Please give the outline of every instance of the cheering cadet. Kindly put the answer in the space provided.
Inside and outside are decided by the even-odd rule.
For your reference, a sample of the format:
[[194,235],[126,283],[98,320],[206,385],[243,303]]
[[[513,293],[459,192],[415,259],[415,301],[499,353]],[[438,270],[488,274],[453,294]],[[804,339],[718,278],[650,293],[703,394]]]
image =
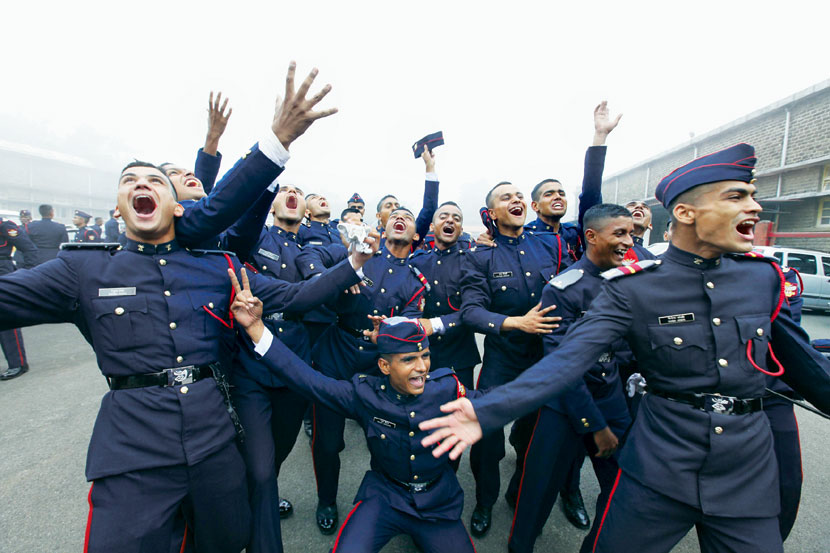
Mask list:
[[[225,270],[239,265],[229,254],[185,250],[177,240],[178,230],[202,229],[205,237],[222,230],[209,215],[214,203],[204,200],[185,212],[176,202],[172,185],[160,168],[136,161],[125,168],[119,181],[117,214],[125,219],[129,241],[121,251],[105,245],[73,246],[48,264],[0,278],[0,328],[52,322],[74,322],[93,347],[112,391],[105,395],[92,437],[87,464],[87,478],[93,482],[89,498],[90,505],[85,550],[156,552],[169,550],[175,516],[181,506],[187,503],[198,551],[237,552],[246,545],[250,521],[244,466],[234,443],[234,415],[222,398],[222,365],[228,363],[228,346],[233,342],[233,321],[229,309],[232,297]],[[281,172],[288,146],[316,120],[337,110],[310,111],[328,93],[328,86],[310,100],[305,97],[317,70],[294,93],[294,63],[289,68],[285,98],[266,137],[228,173],[225,182],[230,189],[240,189],[233,181],[242,180],[261,191]],[[369,256],[357,254],[312,283],[290,284],[254,275],[252,287],[270,311],[299,310],[336,297],[341,290],[360,281],[353,267],[359,268]],[[201,236],[189,234],[190,242],[198,242]]]
[[[376,370],[378,354],[377,348],[362,332],[371,328],[367,315],[420,317],[423,307],[426,280],[417,270],[407,264],[413,241],[416,237],[414,216],[407,208],[399,208],[390,215],[386,229],[387,243],[364,268],[363,284],[358,293],[341,295],[333,309],[338,315],[337,325],[330,326],[317,341],[312,352],[315,367],[329,377],[349,380],[358,372],[370,372]],[[338,514],[336,502],[340,468],[339,454],[345,447],[343,436],[345,420],[341,414],[333,411],[323,405],[315,404],[313,411],[314,423],[312,449],[318,496],[317,523],[322,534],[330,534],[337,530]],[[346,247],[333,245],[326,248],[310,248],[303,252],[298,264],[305,277],[311,277],[346,256]]]
[[592,548],[597,552],[668,552],[695,525],[702,551],[783,552],[778,516],[781,509],[771,427],[760,411],[766,375],[779,376],[823,412],[830,413],[830,363],[810,346],[806,334],[792,319],[783,291],[783,275],[772,259],[750,254],[754,225],[762,208],[754,199],[755,188],[751,181],[756,159],[752,146],[740,144],[695,160],[673,171],[658,184],[656,196],[669,211],[673,221],[672,243],[662,258],[613,269],[587,314],[571,328],[555,355],[549,356],[508,385],[472,402],[462,399],[441,408],[450,415],[422,423],[421,429],[436,429],[423,443],[427,446],[441,442],[432,454],[457,456],[469,444],[544,403],[578,382],[586,368],[621,337],[627,340],[649,385],[619,460],[620,467]]
[[362,217],[365,213],[365,202],[361,196],[356,192],[349,198],[347,204],[347,208],[353,208],[359,211]]
[[[23,231],[13,221],[0,219],[0,238],[3,242],[0,246],[0,275],[5,275],[15,271],[15,266],[12,260],[12,250],[15,249],[23,255],[22,268],[31,268],[37,265],[38,250]],[[28,366],[22,334],[19,328],[12,328],[0,331],[0,344],[8,364],[6,370],[0,372],[0,380],[9,380],[17,377],[28,371]]]
[[646,202],[639,200],[632,200],[625,204],[625,208],[631,212],[634,225],[634,229],[632,233],[633,245],[626,253],[624,264],[634,263],[641,260],[656,259],[657,257],[644,246],[643,238],[646,231],[652,229],[652,213],[650,208]]
[[[563,397],[552,400],[539,410],[525,460],[508,546],[510,552],[532,552],[535,539],[541,532],[560,489],[565,485],[569,470],[588,450],[601,490],[597,503],[597,512],[601,512],[612,488],[618,467],[613,453],[631,421],[618,372],[615,347],[611,349],[594,362],[579,385]],[[632,246],[633,221],[630,214],[624,207],[612,204],[599,204],[586,211],[584,222],[586,250],[580,260],[549,282],[542,295],[542,307],[555,306],[551,314],[563,317],[560,326],[551,334],[543,335],[545,355],[555,351],[569,329],[588,309],[591,302],[599,292],[603,281],[600,272],[622,265],[627,250]],[[598,521],[595,517],[594,528],[584,542],[590,551]]]
[[330,207],[326,198],[318,194],[308,194],[305,199],[306,207],[305,217],[308,221],[300,226],[298,234],[301,245],[328,245],[334,243],[340,243],[340,235],[335,224],[330,221],[331,211]]
[[73,223],[76,225],[77,229],[73,242],[80,243],[100,242],[101,240],[100,234],[93,228],[88,226],[87,225],[92,215],[80,210],[75,210],[74,212]]
[[281,376],[292,387],[315,401],[357,421],[364,428],[371,456],[371,469],[366,473],[354,501],[355,505],[344,521],[333,547],[333,553],[377,553],[397,534],[409,534],[420,549],[426,553],[455,552],[474,552],[474,548],[460,518],[463,507],[463,493],[447,459],[435,459],[419,442],[418,421],[438,413],[441,402],[464,396],[468,391],[451,370],[443,367],[430,373],[431,360],[426,332],[419,321],[397,317],[382,321],[377,320],[373,338],[377,341],[379,375],[357,374],[349,380],[339,380],[327,377],[315,371],[278,341],[259,318],[262,311],[261,303],[251,295],[243,268],[241,287],[230,270],[236,293],[232,308],[237,321],[244,327],[255,345],[255,356],[262,357],[265,367]]
[[[492,188],[486,196],[486,203],[497,230],[495,237],[496,247],[480,246],[464,255],[461,285],[462,298],[461,321],[476,331],[485,334],[483,363],[475,388],[484,390],[508,382],[542,357],[541,335],[555,328],[555,320],[545,316],[552,308],[541,309],[540,304],[542,290],[547,281],[565,268],[569,256],[557,247],[560,242],[545,240],[524,228],[527,206],[521,192],[511,183],[503,182]],[[490,528],[492,507],[498,496],[500,484],[499,462],[505,456],[503,432],[499,431],[488,436],[471,451],[471,464],[476,482],[476,507],[472,515],[471,530],[474,536],[484,535]],[[523,455],[534,422],[530,417],[518,421],[510,438],[517,452],[517,467],[507,493],[508,502],[514,502]]]

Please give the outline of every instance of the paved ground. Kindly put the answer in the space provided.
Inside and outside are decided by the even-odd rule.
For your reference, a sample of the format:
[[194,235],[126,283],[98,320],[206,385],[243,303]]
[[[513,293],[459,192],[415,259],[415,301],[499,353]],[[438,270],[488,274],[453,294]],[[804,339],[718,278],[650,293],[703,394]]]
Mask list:
[[[49,325],[23,331],[33,370],[17,380],[0,383],[0,537],[0,553],[81,551],[87,514],[87,494],[89,487],[83,476],[87,444],[100,400],[107,388],[97,369],[92,351],[72,325]],[[799,518],[785,549],[789,553],[827,553],[830,549],[830,529],[825,518],[830,509],[830,472],[825,455],[830,451],[829,422],[802,410],[798,411],[804,455],[805,486]],[[316,502],[308,441],[301,437],[284,469],[281,483],[283,495],[294,502],[296,514],[282,525],[286,552],[327,552],[335,540],[320,535],[312,521]],[[347,450],[344,455],[339,505],[342,516],[349,511],[353,495],[368,465],[365,442],[356,424],[347,425]],[[584,534],[570,526],[556,506],[535,550],[547,552],[575,552]],[[475,541],[479,553],[504,552],[511,514],[503,500],[494,509],[494,527],[486,538]],[[830,337],[830,316],[807,315],[804,326],[813,337]],[[584,496],[592,503],[599,489],[587,462],[581,483]],[[466,460],[458,475],[469,498],[473,494],[473,481]],[[407,552],[415,550],[410,540],[398,537],[383,552]],[[693,533],[676,548],[677,552],[698,551]],[[514,457],[509,453],[503,464],[502,481],[506,483]],[[463,520],[468,521],[473,505],[468,501]]]

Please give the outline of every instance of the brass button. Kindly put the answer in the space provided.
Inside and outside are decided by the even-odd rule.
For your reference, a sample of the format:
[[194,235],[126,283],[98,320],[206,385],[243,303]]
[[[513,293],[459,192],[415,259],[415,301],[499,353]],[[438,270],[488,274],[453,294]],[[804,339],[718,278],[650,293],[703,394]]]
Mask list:
[[418,478],[418,475],[413,475],[413,480],[418,480],[419,476]]
[[171,292],[167,290],[164,291],[164,296],[168,296],[167,297],[171,296]]
[[531,293],[531,297],[535,297],[535,293]]
[[115,308],[114,313],[117,315],[123,315],[125,311],[124,308],[119,306]]
[[714,432],[719,435],[723,433],[724,429],[722,427],[718,426],[717,425],[714,429]]
[[410,418],[414,418],[415,416],[415,412],[413,411],[411,412],[410,413]]
[[436,306],[440,306],[440,302],[436,302]]
[[164,259],[160,259],[159,262],[159,264],[163,266],[167,264],[167,261]]
[[581,421],[582,423],[586,423],[587,421],[587,419],[586,418],[582,418]]
[[170,329],[175,329],[177,328],[177,324],[175,322],[172,322],[168,324]]
[[314,269],[314,265],[312,262],[310,265],[310,269],[314,270],[312,269]]
[[706,286],[711,289],[713,289],[715,286],[713,282],[710,281],[706,283]]
[[588,422],[586,422],[582,425],[587,428],[588,427],[590,426]]
[[183,362],[183,356],[177,356],[176,358],[176,362],[179,363]]
[[414,437],[415,434],[414,431],[410,431],[409,434],[410,437]]
[[359,350],[362,351],[363,351],[364,347],[363,349],[363,346],[359,346]]
[[524,274],[528,277],[532,276],[531,275],[531,274],[529,271]]
[[214,307],[214,306],[213,302],[209,302],[208,305],[209,308],[213,309]]
[[262,268],[263,271],[267,270],[267,266],[265,265],[263,265]]
[[389,268],[391,269],[388,269],[388,271],[391,275],[393,273],[393,269]]
[[385,434],[381,434],[380,437],[382,439],[386,439],[386,435]]
[[506,291],[507,288],[504,284],[501,288],[502,291]]
[[722,358],[720,360],[719,358],[718,364],[722,367],[726,367],[728,366],[728,362],[726,359]]
[[378,312],[378,311],[376,308],[373,312],[375,313],[373,314],[377,314]]
[[415,455],[413,454],[414,455],[410,455],[410,460],[413,461],[415,460]]
[[288,242],[284,242],[284,246],[287,247],[288,246]]
[[381,293],[385,293],[386,289],[385,291],[385,288],[381,288]]
[[182,394],[187,394],[189,390],[190,389],[186,386],[182,386],[180,390]]
[[521,249],[519,253],[522,255],[526,254],[524,253],[526,252],[522,250]]
[[492,328],[495,326],[494,323],[488,323],[488,325],[491,329]]
[[385,390],[386,388],[386,386],[382,384],[381,387],[380,385],[381,390]]
[[439,283],[436,279],[434,282],[435,285],[438,285]]
[[715,326],[720,326],[721,324],[721,319],[716,317],[712,319],[712,321]]
[[283,328],[281,327],[279,327],[278,330],[278,332],[281,332],[279,333],[283,332]]
[[762,328],[758,328],[756,331],[756,333],[759,337],[764,335],[764,330]]
[[288,266],[284,263],[282,265],[281,263],[281,268],[284,269]]
[[674,344],[676,345],[680,345],[683,343],[683,339],[679,337],[675,337],[673,340]]
[[437,340],[440,341],[442,337],[439,335],[438,337],[437,335]]
[[430,375],[428,374],[424,377],[427,379],[431,378],[430,377]]
[[441,263],[441,260],[438,260],[437,263],[439,265],[441,265],[442,261]]

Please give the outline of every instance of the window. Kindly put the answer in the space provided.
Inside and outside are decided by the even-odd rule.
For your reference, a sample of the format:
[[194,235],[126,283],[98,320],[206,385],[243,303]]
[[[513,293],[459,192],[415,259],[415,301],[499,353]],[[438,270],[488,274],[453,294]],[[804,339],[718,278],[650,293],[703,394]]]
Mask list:
[[825,191],[830,190],[830,165],[825,165],[824,167],[822,181],[822,185],[821,189]]
[[777,251],[779,252],[774,252],[773,255],[778,261],[779,265],[783,265],[783,252]]
[[824,274],[825,276],[830,277],[830,257],[822,257],[822,262]]
[[830,198],[825,198],[820,201],[819,206],[817,226],[830,226]]
[[805,275],[817,275],[817,263],[815,255],[795,253],[790,252],[788,255],[788,266],[793,268]]

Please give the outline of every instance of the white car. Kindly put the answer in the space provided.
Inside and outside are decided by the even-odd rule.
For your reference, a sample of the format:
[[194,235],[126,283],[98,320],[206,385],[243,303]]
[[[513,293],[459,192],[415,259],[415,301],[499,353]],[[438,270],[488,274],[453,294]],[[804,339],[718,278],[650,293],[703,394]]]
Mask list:
[[826,312],[830,312],[830,254],[825,252],[774,246],[758,246],[755,250],[779,260],[780,265],[790,267],[798,271],[803,282],[802,297],[804,301],[803,308]]

